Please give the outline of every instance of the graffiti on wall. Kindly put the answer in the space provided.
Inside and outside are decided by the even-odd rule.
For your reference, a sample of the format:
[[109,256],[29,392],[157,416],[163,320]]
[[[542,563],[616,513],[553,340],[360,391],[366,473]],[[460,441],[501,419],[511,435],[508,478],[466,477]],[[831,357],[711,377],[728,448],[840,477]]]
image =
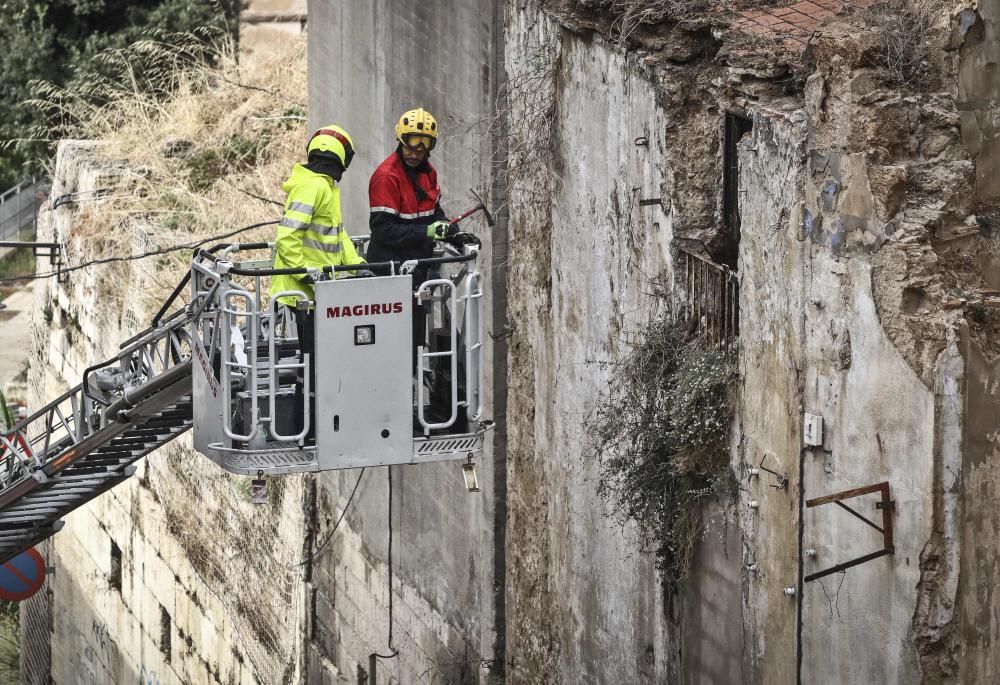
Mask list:
[[155,670],[147,669],[144,664],[141,668],[139,676],[139,685],[161,685],[160,680]]

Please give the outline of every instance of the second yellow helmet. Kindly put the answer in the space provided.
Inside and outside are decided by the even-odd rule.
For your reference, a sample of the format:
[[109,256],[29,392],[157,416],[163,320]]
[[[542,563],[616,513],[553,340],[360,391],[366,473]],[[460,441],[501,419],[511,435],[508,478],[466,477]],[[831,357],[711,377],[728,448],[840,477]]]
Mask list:
[[438,128],[435,118],[428,112],[422,108],[416,108],[405,112],[400,118],[396,125],[395,130],[397,140],[403,144],[418,147],[422,146],[429,151],[435,146],[438,135]]

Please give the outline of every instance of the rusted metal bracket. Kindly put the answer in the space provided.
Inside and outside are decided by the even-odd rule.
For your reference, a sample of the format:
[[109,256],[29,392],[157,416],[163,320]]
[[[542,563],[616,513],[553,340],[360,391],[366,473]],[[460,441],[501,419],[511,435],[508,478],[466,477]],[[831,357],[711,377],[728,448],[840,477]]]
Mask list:
[[66,275],[62,270],[62,259],[61,244],[53,242],[13,241],[0,241],[0,248],[31,248],[35,257],[48,258],[50,264],[54,269],[59,283],[66,283]]
[[[889,482],[880,483],[845,491],[805,501],[806,507],[810,508],[832,503],[844,509],[881,533],[883,537],[883,549],[805,576],[804,582],[810,582],[886,555],[894,554],[894,543],[892,521],[892,516],[895,509],[895,502],[891,500]],[[845,500],[876,492],[881,493],[881,500],[875,503],[876,509],[882,511],[882,525],[880,526],[842,502]]]
[[768,455],[765,453],[760,462],[758,468],[774,476],[778,484],[769,486],[779,490],[786,489],[789,481],[788,477],[780,473],[770,469],[764,466],[764,462],[766,461]]

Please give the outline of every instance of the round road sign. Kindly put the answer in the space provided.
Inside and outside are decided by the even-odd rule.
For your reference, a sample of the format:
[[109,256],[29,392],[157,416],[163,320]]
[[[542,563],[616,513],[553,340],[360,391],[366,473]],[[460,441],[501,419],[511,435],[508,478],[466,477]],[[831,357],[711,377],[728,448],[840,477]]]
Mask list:
[[46,574],[45,561],[39,552],[32,548],[4,563],[0,568],[0,599],[8,601],[23,601],[34,595],[43,585]]

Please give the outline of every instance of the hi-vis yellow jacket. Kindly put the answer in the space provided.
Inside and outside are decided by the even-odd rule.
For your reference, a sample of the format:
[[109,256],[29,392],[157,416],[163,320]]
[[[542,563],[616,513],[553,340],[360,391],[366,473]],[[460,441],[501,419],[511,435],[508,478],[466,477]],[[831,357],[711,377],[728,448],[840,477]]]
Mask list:
[[[290,176],[282,187],[287,193],[284,214],[278,225],[274,268],[316,267],[361,264],[365,261],[359,256],[342,224],[339,186],[328,176],[315,173],[296,163]],[[279,275],[272,278],[270,292],[272,296],[283,290],[300,290],[311,300],[315,298],[312,285],[301,281],[301,275]],[[280,297],[279,301],[294,307],[295,297]]]

